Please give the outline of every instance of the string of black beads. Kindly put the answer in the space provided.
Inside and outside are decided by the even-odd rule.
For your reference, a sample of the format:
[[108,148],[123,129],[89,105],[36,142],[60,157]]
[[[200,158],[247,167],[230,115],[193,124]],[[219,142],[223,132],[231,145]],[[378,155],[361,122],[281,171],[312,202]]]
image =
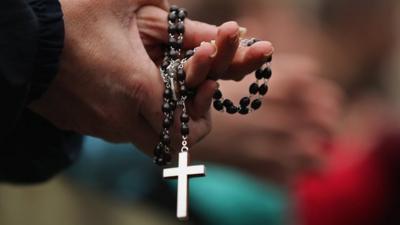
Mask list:
[[[272,75],[272,71],[270,67],[272,59],[272,56],[270,56],[260,68],[255,71],[255,75],[256,81],[249,86],[249,96],[246,96],[241,99],[238,106],[235,106],[231,100],[224,98],[222,93],[219,89],[214,93],[213,100],[213,106],[217,111],[226,112],[230,114],[234,114],[238,113],[242,115],[246,115],[253,111],[258,110],[262,105],[262,97],[266,95],[269,89],[268,82]],[[249,47],[260,40],[253,38],[251,39],[242,41],[242,45]]]
[[[164,115],[162,127],[162,131],[160,135],[160,141],[154,149],[154,163],[161,166],[165,166],[171,162],[171,140],[170,129],[174,123],[174,113],[179,103],[182,104],[182,98],[186,99],[187,93],[187,89],[185,83],[186,75],[182,65],[182,63],[176,61],[182,58],[183,38],[185,30],[184,21],[187,16],[187,13],[185,9],[175,6],[171,6],[168,16],[168,44],[164,59],[161,65],[160,69],[164,82],[165,87],[163,97],[162,111]],[[189,123],[189,116],[184,109],[180,117],[181,123],[181,134],[185,136],[189,135],[188,121]],[[178,103],[175,91],[174,80],[177,80],[179,85],[179,94],[181,99]],[[185,53],[184,57],[189,57],[194,54],[192,50]]]
[[186,86],[185,79],[186,81],[186,76],[185,72],[182,65],[179,66],[182,66],[182,67],[178,67],[177,76],[178,81],[180,85],[179,91],[180,97],[180,102],[183,108],[182,111],[180,118],[181,128],[181,135],[186,138],[189,134],[189,127],[188,125],[190,118],[186,110],[186,105],[185,107],[184,103],[188,97],[188,90]]
[[[170,145],[171,140],[170,135],[170,129],[173,124],[174,116],[174,111],[176,107],[176,102],[173,98],[173,91],[170,83],[166,81],[169,77],[166,77],[164,83],[165,87],[163,95],[162,111],[164,115],[162,127],[162,131],[160,135],[160,140],[159,144],[155,147],[154,152],[154,162],[158,165],[165,165],[171,160]],[[169,74],[167,68],[161,68],[162,74]],[[167,62],[167,56],[164,62]]]

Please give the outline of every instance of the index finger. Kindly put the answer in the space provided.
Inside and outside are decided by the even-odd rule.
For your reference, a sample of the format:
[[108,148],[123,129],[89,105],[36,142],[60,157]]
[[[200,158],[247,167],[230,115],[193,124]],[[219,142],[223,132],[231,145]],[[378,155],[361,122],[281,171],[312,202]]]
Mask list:
[[[154,6],[149,5],[141,8],[137,12],[137,20],[140,21],[139,24],[143,33],[148,36],[153,40],[155,40],[160,43],[164,43],[167,44],[169,38],[168,35],[168,12],[161,8]],[[189,19],[185,19],[184,47],[186,49],[192,49],[200,45],[202,41],[208,42],[216,38],[218,30],[217,26],[201,22],[195,21]]]

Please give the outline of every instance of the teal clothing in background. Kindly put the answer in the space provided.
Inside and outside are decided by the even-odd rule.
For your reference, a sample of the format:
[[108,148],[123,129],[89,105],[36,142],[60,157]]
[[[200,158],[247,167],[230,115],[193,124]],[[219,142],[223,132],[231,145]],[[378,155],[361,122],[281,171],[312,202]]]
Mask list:
[[158,184],[160,182],[159,175],[161,169],[153,165],[150,158],[139,151],[135,147],[130,144],[114,144],[95,138],[89,137],[85,137],[83,143],[82,152],[80,158],[75,165],[70,168],[66,173],[68,177],[85,186],[98,191],[106,193],[116,198],[127,201],[132,201],[146,198]]
[[285,215],[287,212],[287,201],[285,192],[281,191],[274,185],[263,183],[240,172],[232,169],[219,166],[207,165],[207,177],[196,179],[192,179],[190,185],[190,199],[191,205],[199,216],[205,219],[209,224],[216,225],[278,225],[287,224],[285,220]]
[[[258,180],[236,170],[215,165],[207,165],[207,177],[190,179],[190,208],[206,225],[279,225],[286,224],[284,220],[287,209],[287,200],[285,192],[275,186]],[[161,169],[152,163],[152,159],[128,144],[112,144],[95,138],[85,137],[82,156],[76,165],[67,174],[76,181],[93,189],[99,190],[125,201],[145,199],[164,181],[161,176]],[[176,193],[176,181],[168,181],[167,186],[172,189],[172,193]]]

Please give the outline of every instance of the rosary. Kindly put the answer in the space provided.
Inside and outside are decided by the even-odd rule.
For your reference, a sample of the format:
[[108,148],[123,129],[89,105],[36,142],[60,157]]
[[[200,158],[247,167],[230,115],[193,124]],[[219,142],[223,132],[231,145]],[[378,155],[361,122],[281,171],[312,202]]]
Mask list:
[[[174,114],[177,108],[181,108],[180,121],[180,130],[182,139],[178,162],[178,167],[163,169],[163,178],[178,178],[177,199],[177,217],[182,220],[188,219],[188,196],[189,178],[195,176],[205,176],[205,165],[189,166],[189,150],[188,143],[189,127],[188,125],[190,118],[186,108],[186,102],[191,93],[187,88],[185,83],[186,77],[184,66],[188,59],[194,54],[194,50],[183,51],[184,31],[185,33],[184,21],[187,16],[186,10],[175,6],[171,6],[168,17],[168,47],[165,53],[165,57],[160,68],[161,76],[165,86],[162,108],[163,116],[162,130],[159,143],[154,150],[154,163],[161,166],[165,166],[171,162],[171,144],[170,129],[174,122]],[[249,95],[242,98],[236,107],[232,101],[223,97],[222,93],[218,88],[213,97],[213,106],[217,111],[245,115],[260,108],[262,104],[262,98],[268,91],[268,80],[271,78],[272,72],[270,68],[272,57],[269,57],[260,68],[255,71],[255,75],[256,81],[249,86]],[[241,40],[241,46],[249,47],[260,40],[253,38]]]

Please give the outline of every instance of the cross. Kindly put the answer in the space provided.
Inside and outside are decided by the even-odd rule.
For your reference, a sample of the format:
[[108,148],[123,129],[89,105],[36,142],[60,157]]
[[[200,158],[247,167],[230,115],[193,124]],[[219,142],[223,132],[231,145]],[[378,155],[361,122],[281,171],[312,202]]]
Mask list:
[[176,178],[176,176],[178,180],[177,197],[177,219],[184,220],[188,219],[188,199],[189,185],[188,178],[195,176],[205,176],[205,165],[188,166],[189,160],[188,152],[184,151],[179,153],[179,160],[178,167],[165,169],[163,171],[163,178]]

